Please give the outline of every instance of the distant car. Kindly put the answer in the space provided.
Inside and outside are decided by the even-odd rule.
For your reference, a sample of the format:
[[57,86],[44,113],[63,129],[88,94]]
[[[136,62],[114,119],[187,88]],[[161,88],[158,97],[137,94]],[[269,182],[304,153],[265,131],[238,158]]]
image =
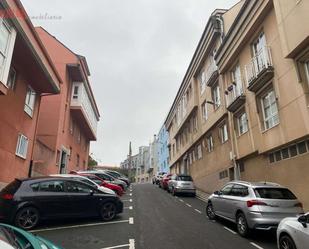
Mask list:
[[55,245],[51,242],[39,236],[36,236],[30,233],[16,227],[9,225],[0,223],[0,248],[3,249],[22,249],[26,248],[33,249],[63,249],[60,247]]
[[302,205],[294,194],[288,189],[278,184],[265,182],[259,183],[255,183],[239,181],[228,182],[220,191],[215,191],[208,199],[206,210],[206,214],[210,219],[214,219],[218,216],[236,223],[238,232],[241,236],[246,237],[249,233],[251,229],[269,230],[277,227],[281,220],[287,217],[295,217],[303,213]]
[[92,186],[82,182],[68,178],[58,177],[35,177],[37,178],[16,179],[5,187],[0,193],[0,219],[9,223],[13,223],[17,226],[24,229],[33,229],[42,219],[48,219],[76,217],[94,217],[99,216],[105,221],[109,221],[115,218],[117,214],[123,212],[123,204],[116,195],[106,194],[98,190]]
[[299,216],[297,219],[296,217],[290,218],[286,218],[281,221],[278,227],[277,232],[277,239],[278,249],[308,249],[309,247],[309,213],[307,213],[307,214]]
[[172,174],[165,174],[160,181],[160,185],[159,185],[162,189],[167,190],[168,190],[168,182],[170,181]]
[[90,185],[105,193],[110,194],[116,194],[114,193],[116,192],[111,189],[99,184],[94,181],[90,179],[85,176],[80,175],[76,174],[54,174],[49,176],[60,177],[70,178],[73,179],[78,180],[85,183]]
[[102,170],[104,171],[110,175],[120,180],[124,181],[127,185],[128,186],[130,186],[130,182],[128,178],[120,173],[116,171],[112,170]]
[[182,194],[189,194],[195,196],[196,192],[196,189],[194,185],[192,177],[190,175],[182,174],[173,174],[170,179],[168,183],[168,189],[173,195]]
[[93,181],[97,184],[104,187],[109,189],[115,193],[119,196],[122,196],[124,192],[122,188],[120,186],[110,183],[108,183],[102,179],[97,176],[93,174],[79,174],[82,176],[86,177],[91,180]]
[[164,172],[160,172],[156,174],[153,179],[153,184],[155,184],[159,185],[160,181],[162,178],[164,174],[167,174]]

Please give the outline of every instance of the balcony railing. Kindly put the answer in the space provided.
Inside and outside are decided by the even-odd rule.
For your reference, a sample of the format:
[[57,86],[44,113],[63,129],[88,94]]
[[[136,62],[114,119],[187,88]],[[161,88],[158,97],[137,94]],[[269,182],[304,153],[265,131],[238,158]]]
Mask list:
[[211,62],[206,70],[206,82],[207,86],[212,86],[212,83],[213,85],[215,79],[218,72],[218,68],[214,60],[212,59],[211,58]]
[[90,98],[86,89],[83,82],[74,82],[73,85],[73,92],[71,100],[71,108],[73,109],[77,108],[81,109],[83,117],[84,115],[85,117],[87,122],[91,129],[94,136],[96,136],[98,119],[92,104],[90,100]]
[[227,109],[232,112],[236,111],[245,101],[245,96],[242,87],[241,87],[237,85],[233,84],[227,89],[226,93]]
[[260,50],[251,60],[250,64],[245,65],[245,72],[247,84],[248,89],[254,91],[256,90],[254,85],[256,82],[260,77],[264,79],[265,78],[260,76],[264,76],[270,72],[271,72],[273,76],[273,68],[272,59],[270,51],[270,47],[266,46],[265,46],[260,49]]

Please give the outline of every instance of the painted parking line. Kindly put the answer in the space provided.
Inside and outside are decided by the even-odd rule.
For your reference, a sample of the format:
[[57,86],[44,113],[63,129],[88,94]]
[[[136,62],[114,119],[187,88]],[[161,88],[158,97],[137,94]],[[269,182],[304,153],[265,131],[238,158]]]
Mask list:
[[95,226],[108,225],[112,224],[125,223],[127,223],[129,222],[130,225],[130,220],[119,220],[121,221],[107,222],[94,223],[78,225],[66,226],[50,228],[40,229],[31,230],[28,232],[33,232],[31,233],[38,232],[50,231],[57,230],[67,229],[76,228],[88,227]]
[[129,224],[134,224],[134,219],[135,218],[131,217],[129,219]]
[[192,207],[190,204],[186,203],[186,204],[188,207]]
[[132,193],[128,194],[131,196],[132,196]]
[[134,200],[130,199],[126,199],[121,201],[125,202],[132,202]]
[[179,201],[184,202],[184,200],[180,199],[179,200]]
[[197,209],[196,209],[194,209],[195,211],[201,214],[203,213],[199,210]]
[[225,229],[230,232],[234,234],[238,234],[236,232],[232,230],[225,226],[224,225],[224,229]]
[[251,245],[259,249],[264,249],[264,248],[260,246],[253,242],[250,242]]
[[111,249],[120,248],[129,247],[129,249],[135,249],[135,240],[133,239],[129,239],[129,244],[117,245],[118,246],[106,247],[100,249]]
[[124,209],[128,209],[133,210],[133,206],[128,206],[130,207],[124,207]]

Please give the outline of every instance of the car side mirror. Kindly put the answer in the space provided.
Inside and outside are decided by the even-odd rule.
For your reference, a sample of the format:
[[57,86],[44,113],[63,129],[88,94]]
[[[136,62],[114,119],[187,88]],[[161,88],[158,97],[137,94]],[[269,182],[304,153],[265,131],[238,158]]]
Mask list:
[[92,196],[94,195],[94,190],[90,190],[89,194]]
[[222,192],[220,191],[215,191],[214,194],[217,195],[222,195]]
[[304,226],[302,227],[307,228],[307,224],[308,220],[306,216],[307,215],[301,215],[300,217],[299,215],[298,222],[299,222]]

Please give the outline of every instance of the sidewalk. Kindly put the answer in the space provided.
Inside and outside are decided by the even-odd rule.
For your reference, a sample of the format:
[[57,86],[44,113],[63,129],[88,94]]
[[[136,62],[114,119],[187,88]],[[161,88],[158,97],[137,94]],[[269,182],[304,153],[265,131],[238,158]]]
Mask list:
[[207,202],[207,200],[210,195],[210,194],[203,191],[199,189],[196,189],[196,197],[201,200],[205,202]]

